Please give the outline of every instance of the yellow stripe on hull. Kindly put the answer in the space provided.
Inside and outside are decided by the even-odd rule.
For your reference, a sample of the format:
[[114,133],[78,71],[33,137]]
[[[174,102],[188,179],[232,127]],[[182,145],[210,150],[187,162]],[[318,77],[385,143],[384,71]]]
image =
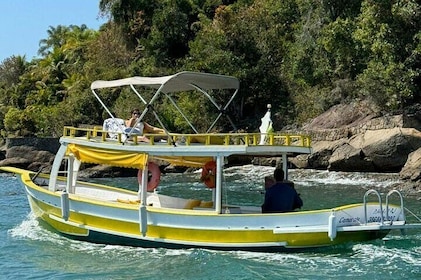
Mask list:
[[[55,229],[60,232],[71,235],[87,235],[89,230],[86,228],[95,228],[99,231],[111,231],[123,233],[127,235],[140,235],[140,231],[139,224],[130,222],[117,220],[79,213],[71,211],[69,214],[68,224],[64,221],[60,221],[62,217],[61,210],[60,208],[52,206],[36,200],[30,197],[29,201],[32,209],[36,216],[40,218],[49,224]],[[56,220],[49,217],[51,215],[57,218]]]
[[62,233],[70,235],[81,236],[87,236],[90,232],[86,229],[82,228],[73,226],[50,218],[50,214],[54,216],[61,216],[61,210],[57,208],[49,206],[30,197],[29,198],[29,202],[32,210],[36,217],[40,218],[56,230]]
[[211,230],[185,229],[166,227],[152,226],[148,226],[147,236],[167,240],[176,240],[178,241],[206,243],[210,244],[214,243],[218,244],[225,243],[247,244],[254,243],[286,243],[286,247],[298,247],[296,248],[326,246],[338,244],[346,242],[357,241],[366,241],[385,236],[389,231],[377,232],[379,231],[372,232],[368,231],[360,232],[340,232],[332,242],[326,232],[296,233],[274,234],[272,230]]

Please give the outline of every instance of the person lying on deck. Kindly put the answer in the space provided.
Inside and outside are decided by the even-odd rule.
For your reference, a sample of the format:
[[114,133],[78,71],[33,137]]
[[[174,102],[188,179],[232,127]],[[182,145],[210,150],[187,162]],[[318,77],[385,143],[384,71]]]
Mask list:
[[127,128],[126,130],[130,131],[129,127],[130,128],[135,127],[137,133],[142,134],[136,138],[139,141],[146,142],[150,142],[150,141],[146,136],[142,135],[146,133],[159,134],[165,134],[165,130],[160,128],[155,127],[143,121],[140,121],[136,124],[137,121],[140,116],[140,112],[139,109],[133,109],[131,112],[131,117],[125,121],[125,124]]
[[284,172],[281,168],[276,168],[274,172],[274,177],[275,183],[271,186],[266,189],[265,198],[264,202],[262,206],[262,213],[278,213],[289,212],[294,210],[303,206],[303,202],[293,186],[292,182],[284,181]]

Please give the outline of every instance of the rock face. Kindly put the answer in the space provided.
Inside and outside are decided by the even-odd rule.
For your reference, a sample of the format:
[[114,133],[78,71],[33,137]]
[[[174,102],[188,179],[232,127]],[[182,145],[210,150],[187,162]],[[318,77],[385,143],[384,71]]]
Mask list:
[[421,149],[417,149],[417,150],[409,154],[408,159],[406,163],[402,169],[400,173],[400,178],[404,180],[416,181],[420,181],[421,179]]
[[390,172],[400,172],[400,177],[405,180],[410,187],[415,190],[421,190],[421,114],[421,105],[417,104],[400,114],[379,117],[367,102],[358,102],[348,105],[339,105],[332,108],[303,127],[304,132],[312,136],[313,144],[313,154],[306,156],[300,156],[290,159],[292,163],[300,168],[328,169],[334,171]]
[[309,168],[326,169],[340,171],[366,171],[389,172],[399,172],[406,163],[409,154],[421,147],[421,132],[417,129],[404,127],[405,123],[398,120],[403,120],[403,116],[395,116],[391,117],[381,117],[373,119],[359,127],[349,126],[336,129],[306,129],[313,139],[313,154],[309,156]]
[[416,106],[415,113],[404,113],[397,115],[379,117],[367,102],[356,102],[349,105],[338,104],[303,127],[304,132],[312,136],[313,144],[313,154],[309,156],[309,167],[313,168],[349,171],[364,171],[399,172],[405,164],[410,153],[421,147],[421,113]]
[[368,130],[363,133],[353,136],[348,139],[343,139],[332,141],[319,141],[314,143],[313,147],[314,153],[309,156],[309,167],[319,169],[328,169],[334,171],[358,171],[381,172],[399,172],[405,164],[410,153],[421,147],[421,132],[411,128],[394,128],[390,129]]
[[7,139],[5,147],[5,155],[4,159],[0,161],[0,166],[13,166],[33,171],[37,171],[42,167],[44,172],[50,171],[55,155],[59,148],[60,144],[57,138],[38,138],[32,137],[30,138],[11,138]]

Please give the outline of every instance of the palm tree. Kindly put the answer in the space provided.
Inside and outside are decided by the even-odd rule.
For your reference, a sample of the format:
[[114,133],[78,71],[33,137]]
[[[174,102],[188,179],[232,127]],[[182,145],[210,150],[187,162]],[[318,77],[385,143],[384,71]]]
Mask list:
[[19,77],[26,71],[28,64],[26,61],[25,56],[12,56],[10,57],[5,59],[0,65],[0,83],[4,83],[5,85],[10,86],[19,82]]
[[45,56],[51,52],[54,48],[59,47],[59,48],[63,45],[65,44],[66,39],[67,35],[70,31],[70,27],[64,26],[59,24],[56,28],[50,25],[48,31],[47,29],[48,37],[45,39],[40,40],[38,54],[44,56]]

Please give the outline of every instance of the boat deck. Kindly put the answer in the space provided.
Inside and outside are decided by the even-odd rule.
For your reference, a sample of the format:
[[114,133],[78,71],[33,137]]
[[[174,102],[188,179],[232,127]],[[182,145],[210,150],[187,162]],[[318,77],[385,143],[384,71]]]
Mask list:
[[305,135],[297,135],[276,133],[272,133],[265,135],[258,133],[217,133],[195,134],[180,134],[170,133],[166,135],[162,134],[145,134],[150,140],[150,142],[142,142],[138,140],[137,135],[127,135],[119,132],[116,138],[109,138],[108,132],[94,128],[83,128],[65,127],[63,136],[60,141],[63,143],[73,144],[79,147],[86,147],[92,149],[106,151],[118,151],[121,153],[128,153],[147,154],[151,156],[162,157],[214,157],[217,155],[226,157],[231,155],[244,156],[271,157],[279,157],[284,155],[305,154],[312,153],[310,137]]
[[[140,200],[138,194],[133,191],[122,189],[104,187],[95,184],[91,185],[78,183],[74,189],[76,191],[71,195],[83,198],[105,202],[118,203],[136,205],[140,205]],[[201,211],[215,211],[212,201],[205,201],[197,199],[189,199],[169,196],[157,193],[158,192],[150,192],[147,196],[147,206],[158,208],[181,209]],[[253,206],[223,205],[223,213],[238,214],[254,214],[261,213],[261,208]],[[48,188],[48,179],[38,177],[35,182],[47,190]],[[66,185],[65,182],[58,182],[56,192],[60,193],[66,189]]]
[[[91,142],[97,142],[136,145],[167,145],[171,146],[175,145],[194,146],[210,146],[208,145],[216,146],[220,145],[227,146],[276,146],[299,147],[308,149],[311,148],[311,137],[306,135],[301,135],[273,133],[264,134],[258,133],[216,133],[194,134],[181,134],[177,133],[161,134],[145,134],[150,140],[150,142],[142,142],[137,140],[137,134],[128,135],[124,133],[113,132],[117,137],[110,138],[107,131],[102,130],[102,128],[96,126],[92,128],[87,128],[65,127],[63,135],[64,138],[73,138],[84,139]],[[262,145],[261,137],[265,138]]]

